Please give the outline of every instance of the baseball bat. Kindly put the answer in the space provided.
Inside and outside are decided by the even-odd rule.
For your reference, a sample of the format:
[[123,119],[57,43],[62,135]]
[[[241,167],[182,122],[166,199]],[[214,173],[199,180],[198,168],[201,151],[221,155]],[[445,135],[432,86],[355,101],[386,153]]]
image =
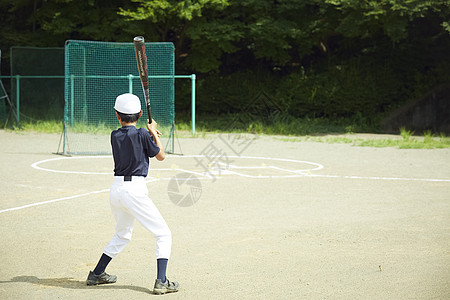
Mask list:
[[137,63],[140,78],[144,94],[147,110],[149,121],[150,124],[152,122],[150,102],[149,91],[148,71],[147,62],[147,56],[145,50],[145,44],[144,37],[140,36],[136,36],[134,39],[134,45]]

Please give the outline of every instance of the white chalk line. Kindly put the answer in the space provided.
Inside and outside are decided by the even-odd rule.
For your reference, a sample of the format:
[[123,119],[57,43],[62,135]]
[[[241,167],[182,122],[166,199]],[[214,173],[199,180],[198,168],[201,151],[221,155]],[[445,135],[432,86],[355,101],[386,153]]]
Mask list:
[[[6,212],[14,211],[19,210],[26,208],[43,205],[62,201],[74,199],[97,194],[108,192],[110,190],[108,187],[107,189],[103,189],[101,190],[84,193],[60,198],[34,203],[16,207],[0,210],[0,214]],[[155,178],[151,178],[148,180],[146,180],[146,183],[157,181],[159,180]]]
[[[305,164],[313,165],[315,168],[292,170],[276,167],[278,166],[262,166],[252,167],[246,166],[242,167],[224,163],[216,160],[211,160],[210,164],[215,166],[220,164],[227,167],[223,169],[233,168],[238,169],[251,169],[262,168],[269,169],[267,168],[277,169],[281,171],[298,173],[306,171],[315,171],[323,169],[323,165],[313,162],[295,160],[291,159],[258,157],[252,156],[226,156],[226,158],[237,159],[246,159],[263,160],[287,162]],[[60,157],[38,161],[32,164],[31,167],[39,170],[57,173],[73,174],[94,175],[111,175],[111,172],[92,172],[80,171],[58,170],[41,167],[40,165],[47,162],[62,160],[82,159],[103,158],[112,158],[111,154],[106,156],[88,156],[66,157]],[[174,168],[151,168],[151,172],[160,171],[167,171],[180,170],[200,176],[210,177],[210,175],[204,175],[207,174],[211,174],[211,171],[207,171],[202,173],[190,170]],[[209,157],[204,155],[184,155],[179,158],[205,158],[209,159]],[[245,176],[237,172],[236,175]],[[215,168],[218,170],[224,170],[221,168]],[[258,175],[254,177],[260,178]]]
[[[308,164],[314,166],[313,168],[292,170],[271,165],[255,166],[240,166],[215,160],[211,160],[210,164],[215,166],[210,169],[203,172],[201,172],[179,168],[151,168],[152,172],[163,171],[172,171],[183,172],[196,175],[200,177],[199,179],[209,179],[224,175],[236,175],[241,177],[262,179],[267,178],[287,178],[310,177],[335,178],[354,179],[381,180],[406,181],[441,182],[450,182],[450,179],[418,178],[387,177],[377,176],[364,176],[342,175],[329,175],[311,174],[311,172],[320,170],[325,167],[318,163],[291,159],[259,157],[253,156],[228,156],[225,158],[236,159],[268,160],[274,162],[278,161],[302,164]],[[112,158],[111,154],[104,156],[88,156],[66,157],[61,157],[43,160],[36,162],[31,165],[33,168],[45,171],[57,173],[96,175],[111,175],[111,172],[88,172],[78,171],[58,170],[41,167],[40,164],[53,161],[67,159],[82,159],[105,158]],[[289,175],[254,175],[242,173],[236,170],[256,170],[271,169],[283,172],[290,173]],[[209,159],[210,157],[203,155],[185,155],[178,158],[198,158]],[[163,178],[156,177],[160,180],[170,180],[174,177]]]
[[0,210],[0,213],[24,209],[25,208],[47,204],[67,200],[83,197],[105,192],[109,191],[109,189],[102,189],[104,190],[95,191],[82,194],[75,195],[46,201],[38,202],[30,204],[12,208]]
[[401,181],[414,181],[435,182],[450,182],[450,179],[440,179],[418,178],[414,178],[392,177],[387,177],[365,176],[359,176],[337,175],[323,175],[305,174],[305,176],[310,177],[334,178],[355,179],[379,180]]
[[49,159],[39,161],[32,164],[31,167],[32,167],[39,170],[56,173],[76,174],[93,175],[111,175],[111,172],[89,172],[77,171],[57,170],[45,168],[39,166],[40,164],[53,161],[64,160],[82,159],[103,158],[109,158],[113,157],[109,155],[107,156],[88,156],[66,157],[60,157]]
[[[318,178],[334,178],[376,180],[405,181],[442,182],[450,182],[450,179],[416,178],[389,177],[338,175],[330,175],[310,174],[310,172],[320,170],[324,168],[321,164],[313,162],[295,160],[291,159],[273,158],[246,156],[228,156],[228,158],[245,159],[251,159],[277,161],[307,164],[315,166],[315,168],[309,169],[292,170],[270,165],[256,166],[238,166],[213,160],[211,162],[215,167],[203,173],[180,168],[152,168],[152,171],[174,171],[183,172],[196,175],[200,177],[195,179],[208,179],[215,178],[222,175],[235,175],[247,178],[265,179],[288,178],[313,177]],[[74,174],[95,175],[111,175],[111,172],[87,172],[79,171],[57,170],[42,167],[39,165],[48,162],[66,159],[82,159],[105,158],[112,158],[109,154],[108,156],[88,156],[66,157],[61,157],[43,160],[33,163],[31,166],[36,169],[49,172],[58,173]],[[0,210],[1,213],[18,210],[26,208],[79,198],[109,191],[109,188],[100,190],[46,201],[39,202],[12,208]],[[272,169],[284,172],[291,173],[290,175],[252,175],[239,172],[233,170],[256,170],[259,169]],[[146,181],[147,183],[162,180],[170,180],[174,177],[167,178],[151,177]],[[192,158],[207,158],[203,155],[187,155],[179,157]],[[190,181],[193,178],[183,178]]]

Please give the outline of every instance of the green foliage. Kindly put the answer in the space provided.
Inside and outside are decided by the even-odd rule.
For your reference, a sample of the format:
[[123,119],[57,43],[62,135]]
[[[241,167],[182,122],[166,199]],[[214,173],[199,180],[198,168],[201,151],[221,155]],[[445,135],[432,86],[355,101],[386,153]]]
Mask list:
[[323,72],[319,73],[313,69],[296,73],[292,73],[282,79],[276,97],[287,104],[290,113],[295,116],[324,117],[329,118],[363,116],[371,119],[380,113],[384,112],[389,103],[388,99],[392,99],[397,93],[399,80],[388,66],[371,65],[358,59],[352,59],[341,64],[332,65]]
[[197,87],[197,109],[200,113],[223,114],[240,112],[252,108],[259,94],[263,91],[277,107],[282,112],[292,117],[299,118],[326,118],[331,119],[348,118],[357,123],[362,127],[367,126],[374,128],[382,116],[402,104],[402,99],[413,99],[446,78],[442,76],[430,77],[437,69],[430,69],[428,76],[423,75],[411,65],[412,70],[405,66],[405,72],[400,73],[395,64],[387,62],[380,64],[369,56],[362,56],[322,66],[303,68],[295,72],[291,72],[282,76],[277,72],[264,69],[248,70],[244,72],[238,72],[224,76],[220,74],[211,74],[205,77],[199,76]]
[[127,1],[114,1],[117,3],[112,3],[108,1],[98,1],[93,0],[87,1],[80,1],[70,0],[58,1],[54,0],[46,2],[37,13],[37,18],[43,30],[58,36],[64,36],[73,39],[95,39],[105,41],[117,41],[132,35],[132,32],[138,29],[134,25],[126,22],[125,18],[121,18],[117,12],[117,5],[126,5]]
[[388,139],[357,139],[352,141],[353,145],[358,146],[381,147],[395,147],[401,149],[429,149],[450,148],[450,138],[445,137],[435,138],[430,138],[424,137],[420,138],[416,137],[415,138],[401,139],[394,139],[396,138]]
[[442,26],[446,31],[450,33],[450,24],[447,22],[442,22],[441,26],[442,24]]
[[401,129],[400,127],[400,134],[403,140],[403,141],[408,142],[411,140],[411,136],[413,135],[413,132],[405,129],[403,126]]
[[18,130],[29,131],[33,132],[44,133],[61,133],[62,131],[62,123],[61,121],[51,120],[52,121],[46,120],[38,120],[40,121],[30,122],[21,122],[20,127],[16,127],[13,129]]
[[[422,137],[411,136],[409,132],[404,132],[400,137],[394,136],[387,138],[378,138],[377,136],[367,137],[361,137],[349,134],[342,136],[323,136],[323,134],[336,133],[345,133],[342,124],[332,123],[327,120],[315,119],[300,119],[296,120],[291,123],[279,123],[273,126],[266,126],[261,123],[252,123],[245,129],[233,129],[227,128],[228,123],[223,120],[203,120],[198,127],[196,136],[200,136],[204,138],[208,138],[208,133],[215,132],[228,132],[241,133],[250,132],[258,134],[285,135],[274,138],[284,142],[302,142],[307,141],[329,143],[343,143],[361,147],[393,147],[401,149],[425,149],[450,148],[450,138],[444,135],[436,136],[428,132]],[[25,122],[19,127],[14,128],[16,132],[26,132],[51,133],[60,134],[62,131],[62,121],[52,120],[47,121]],[[77,133],[84,133],[104,135],[109,135],[111,131],[118,128],[100,124],[93,126],[86,126],[86,124],[77,124],[72,130]],[[184,137],[193,137],[190,133],[190,125],[180,119],[177,123],[178,135]],[[141,127],[142,123],[137,126]]]
[[174,18],[181,20],[191,21],[193,18],[197,18],[203,15],[204,10],[212,7],[220,9],[228,5],[228,0],[208,0],[198,1],[184,0],[180,1],[176,0],[159,0],[155,1],[135,0],[133,2],[138,3],[139,5],[136,10],[134,10],[120,8],[120,14],[128,17],[133,20],[148,20],[154,23],[165,22],[167,19]]
[[[17,131],[22,131],[42,133],[62,133],[63,129],[63,123],[59,120],[38,120],[36,121],[31,121],[21,122],[20,126],[13,126],[13,129]],[[114,126],[109,126],[103,123],[93,125],[89,125],[81,123],[77,123],[70,129],[72,133],[83,133],[96,134],[107,135],[111,133],[111,131],[116,129],[120,125]]]
[[233,25],[226,22],[215,21],[215,15],[229,5],[228,0],[210,0],[194,1],[188,0],[184,1],[168,0],[151,1],[139,0],[134,0],[138,7],[126,9],[120,8],[119,14],[126,17],[128,21],[150,23],[146,30],[152,40],[157,41],[164,41],[171,40],[175,42],[177,52],[186,55],[184,42],[189,38],[190,44],[190,51],[186,64],[196,70],[201,72],[205,72],[218,68],[222,52],[231,52],[236,48],[227,41],[238,38],[232,29]]
[[385,138],[374,135],[372,136],[366,136],[362,137],[349,134],[343,136],[321,136],[289,137],[277,137],[276,139],[286,142],[300,142],[307,141],[327,143],[349,144],[353,146],[362,147],[373,147],[380,148],[391,147],[401,149],[435,149],[450,148],[450,138],[443,136],[437,137],[432,135],[430,136],[426,135],[422,137],[414,137],[406,140],[397,136],[393,136]]
[[187,56],[186,65],[200,72],[208,72],[212,70],[218,70],[221,64],[221,59],[222,53],[233,53],[240,49],[232,43],[244,36],[241,31],[235,29],[238,25],[225,21],[209,22],[207,18],[203,18],[197,21],[196,26],[192,26],[187,29],[186,33],[192,41],[191,49],[192,53]]
[[[196,123],[196,132],[224,132],[245,133],[279,135],[293,136],[316,135],[320,135],[334,133],[348,133],[348,128],[355,128],[360,132],[369,131],[373,131],[373,129],[364,128],[348,119],[332,120],[321,118],[297,118],[282,116],[275,116],[270,124],[264,120],[256,120],[243,113],[238,114],[218,115],[198,115]],[[176,122],[177,130],[190,131],[191,129],[190,121],[184,116],[178,115]]]
[[[450,59],[447,52],[450,47],[450,11],[447,0],[324,0],[239,0],[114,0],[110,1],[92,0],[85,1],[65,0],[2,0],[0,4],[0,45],[3,55],[2,74],[8,74],[8,50],[11,45],[32,46],[62,46],[67,39],[77,39],[128,42],[136,35],[144,35],[147,41],[172,41],[176,46],[177,74],[198,73],[198,110],[206,114],[235,114],[252,107],[252,103],[262,90],[266,93],[285,118],[304,119],[324,118],[331,119],[349,118],[352,129],[368,126],[373,128],[382,114],[391,111],[409,100],[419,97],[436,85],[450,82]],[[185,91],[177,91],[177,108],[188,111],[190,98],[185,96]],[[263,116],[259,123],[254,121],[251,129],[275,125],[273,118],[268,122]],[[177,89],[185,85],[177,83]]]
[[326,0],[325,3],[329,4],[342,13],[342,17],[337,22],[336,30],[345,36],[353,37],[355,36],[366,37],[373,36],[378,30],[382,30],[392,41],[397,42],[408,37],[408,25],[415,19],[423,18],[433,13],[442,13],[442,16],[449,16],[448,1],[444,0],[427,1],[421,0],[369,0],[365,1],[353,0]]

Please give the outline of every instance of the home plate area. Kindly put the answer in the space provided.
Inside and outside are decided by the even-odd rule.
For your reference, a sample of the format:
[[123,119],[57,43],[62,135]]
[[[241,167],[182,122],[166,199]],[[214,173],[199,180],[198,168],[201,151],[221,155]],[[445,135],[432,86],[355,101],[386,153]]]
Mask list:
[[[197,175],[199,179],[216,179],[225,176],[237,176],[251,178],[284,178],[305,176],[311,174],[311,172],[323,169],[323,165],[313,162],[303,161],[290,159],[244,156],[211,157],[200,155],[184,155],[186,156],[173,157],[169,158],[172,163],[170,168],[160,168],[155,165],[151,168],[150,175],[159,179],[169,178],[173,178],[173,172],[180,172]],[[166,173],[170,172],[172,176]]]

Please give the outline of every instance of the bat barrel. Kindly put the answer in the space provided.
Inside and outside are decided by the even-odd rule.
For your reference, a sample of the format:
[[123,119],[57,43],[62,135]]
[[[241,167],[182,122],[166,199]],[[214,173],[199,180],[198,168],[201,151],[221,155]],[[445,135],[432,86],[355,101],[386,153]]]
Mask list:
[[143,36],[135,36],[134,39],[134,43],[137,62],[138,68],[139,73],[143,89],[150,124],[152,121],[150,103],[149,95],[148,82],[147,58],[145,51],[145,44]]

